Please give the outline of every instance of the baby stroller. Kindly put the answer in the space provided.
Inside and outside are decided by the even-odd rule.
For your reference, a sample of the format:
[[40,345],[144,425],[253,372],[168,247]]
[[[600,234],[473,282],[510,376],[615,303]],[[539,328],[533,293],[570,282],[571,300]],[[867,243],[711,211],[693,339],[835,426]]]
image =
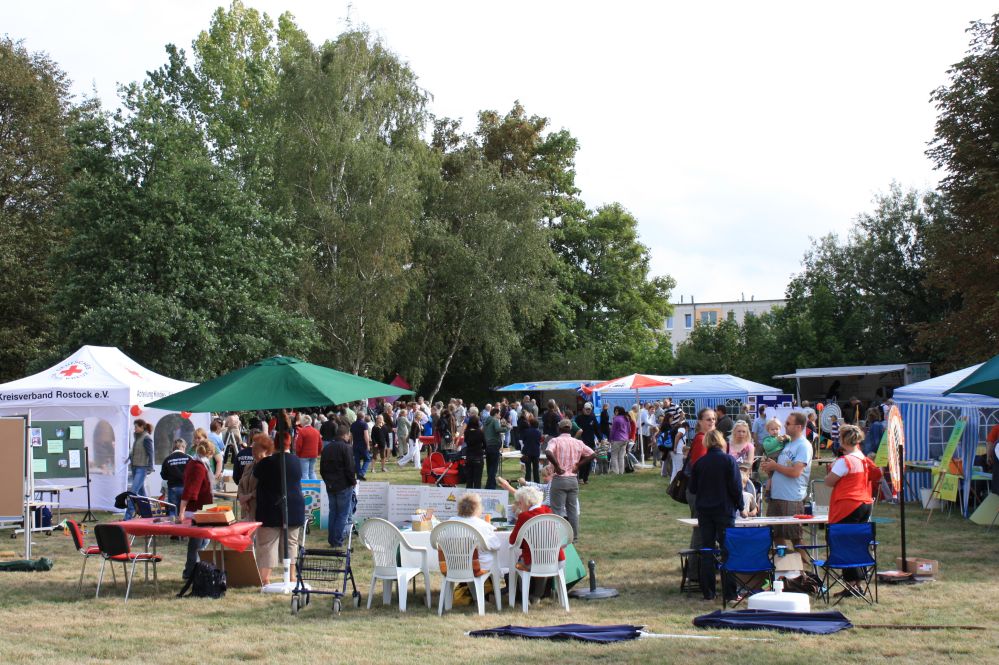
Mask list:
[[[305,538],[304,527],[301,536],[302,545],[299,549],[296,567],[296,583],[292,592],[291,605],[291,614],[296,615],[302,607],[307,606],[310,602],[312,594],[333,595],[332,610],[334,616],[338,616],[342,608],[342,600],[347,594],[348,581],[352,589],[351,597],[355,608],[359,607],[361,596],[356,586],[351,565],[353,525],[348,521],[346,545],[340,549],[330,549],[306,548],[304,544]],[[356,496],[354,508],[356,511]]]
[[596,448],[596,474],[609,474],[609,464],[611,448],[609,443],[605,441],[601,441]]

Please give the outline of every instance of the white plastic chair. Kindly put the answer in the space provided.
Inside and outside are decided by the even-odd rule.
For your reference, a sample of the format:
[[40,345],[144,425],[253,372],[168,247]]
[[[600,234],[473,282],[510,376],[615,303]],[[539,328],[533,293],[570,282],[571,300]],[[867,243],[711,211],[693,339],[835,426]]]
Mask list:
[[522,612],[528,613],[530,578],[556,578],[555,589],[559,599],[567,612],[569,608],[568,595],[565,579],[564,564],[559,561],[559,553],[564,546],[571,542],[573,535],[572,527],[566,519],[554,514],[544,514],[533,517],[523,524],[513,545],[511,557],[518,557],[523,543],[527,542],[531,555],[531,564],[529,569],[523,570],[515,565],[510,569],[509,590],[509,600],[511,607],[515,606],[518,578],[522,588]]
[[[501,587],[501,564],[498,560],[498,552],[488,548],[482,535],[473,527],[465,523],[454,521],[444,521],[437,525],[430,534],[431,546],[443,553],[447,569],[442,581],[438,611],[439,615],[443,614],[444,608],[450,610],[452,606],[454,585],[464,582],[474,586],[479,615],[485,615],[485,578],[491,575],[497,610],[502,610]],[[473,568],[473,555],[475,551],[493,553],[493,563],[491,570],[475,575]]]
[[[374,567],[369,593],[367,608],[371,608],[377,580],[382,580],[383,590],[383,604],[391,604],[392,583],[396,583],[398,590],[400,611],[405,612],[407,608],[408,582],[413,580],[415,594],[415,577],[420,574],[424,575],[426,602],[428,608],[432,607],[430,581],[430,549],[410,545],[396,526],[386,520],[379,518],[368,518],[360,528],[359,534],[366,548],[371,551]],[[408,552],[419,555],[421,566],[399,566],[396,559],[401,547]]]

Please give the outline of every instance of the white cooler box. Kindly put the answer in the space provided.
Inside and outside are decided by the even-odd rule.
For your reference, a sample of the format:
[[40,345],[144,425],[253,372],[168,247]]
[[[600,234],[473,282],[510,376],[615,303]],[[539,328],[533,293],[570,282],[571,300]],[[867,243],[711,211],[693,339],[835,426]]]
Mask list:
[[780,611],[796,613],[810,613],[810,599],[807,594],[799,593],[783,592],[783,582],[777,581],[774,585],[774,591],[757,593],[749,597],[747,601],[749,609]]

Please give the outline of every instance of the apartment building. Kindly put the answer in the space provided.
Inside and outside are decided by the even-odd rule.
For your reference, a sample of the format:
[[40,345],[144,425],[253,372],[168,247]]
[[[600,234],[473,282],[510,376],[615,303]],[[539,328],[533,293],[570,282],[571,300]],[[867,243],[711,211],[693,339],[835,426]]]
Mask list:
[[665,320],[665,330],[671,335],[673,351],[688,338],[696,322],[705,325],[717,325],[720,321],[728,319],[742,324],[747,314],[761,315],[776,307],[782,307],[787,303],[785,299],[755,300],[754,296],[735,301],[707,302],[701,303],[695,302],[693,296],[688,299],[681,295],[680,302],[673,304],[673,314]]

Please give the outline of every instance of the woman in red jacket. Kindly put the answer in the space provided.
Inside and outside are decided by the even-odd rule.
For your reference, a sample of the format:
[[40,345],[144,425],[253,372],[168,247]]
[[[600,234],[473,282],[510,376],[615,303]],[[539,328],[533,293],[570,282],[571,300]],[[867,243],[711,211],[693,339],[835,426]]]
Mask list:
[[[873,505],[872,490],[881,480],[883,473],[871,460],[864,455],[860,447],[864,439],[864,433],[859,427],[852,425],[844,425],[840,430],[840,450],[843,454],[832,466],[824,481],[825,485],[832,488],[828,518],[829,524],[842,523],[860,523],[867,522],[871,515]],[[843,580],[856,585],[862,578],[860,569],[844,569]]]
[[[521,528],[528,520],[535,516],[552,513],[551,509],[543,504],[543,495],[537,488],[529,486],[518,488],[514,496],[514,504],[518,514],[517,519],[509,540],[511,544],[515,543]],[[531,603],[537,602],[545,593],[551,578],[532,578],[529,594]],[[517,566],[523,569],[529,569],[531,565],[531,556],[528,544],[524,541],[521,545],[520,559]],[[565,561],[564,550],[559,551],[559,562]]]
[[[183,522],[186,510],[197,511],[203,506],[213,502],[209,465],[210,460],[214,452],[214,447],[211,441],[207,439],[199,439],[194,450],[196,457],[185,466],[183,488],[177,519],[178,523]],[[192,573],[198,558],[198,553],[208,545],[208,539],[188,538],[188,546],[187,559],[183,575],[183,579],[188,579]]]

